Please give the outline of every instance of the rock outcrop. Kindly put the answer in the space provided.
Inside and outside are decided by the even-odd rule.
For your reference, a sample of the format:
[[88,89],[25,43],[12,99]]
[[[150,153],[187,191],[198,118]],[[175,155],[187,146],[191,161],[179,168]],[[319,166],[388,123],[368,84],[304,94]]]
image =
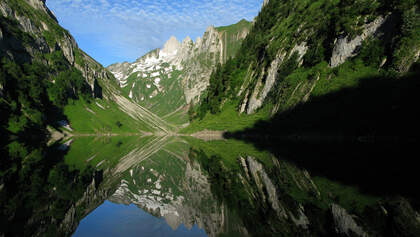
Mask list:
[[[306,42],[304,42],[295,45],[291,50],[286,58],[287,52],[283,49],[279,50],[274,60],[273,60],[268,68],[266,68],[267,72],[263,71],[257,81],[256,86],[252,88],[252,93],[250,97],[246,96],[244,100],[247,102],[242,106],[246,107],[247,114],[251,114],[255,113],[258,109],[262,107],[267,97],[275,84],[278,77],[278,70],[284,61],[289,58],[296,52],[298,56],[297,58],[298,64],[302,65],[304,55],[307,53],[308,47]],[[245,112],[244,108],[241,112]],[[265,80],[265,82],[262,81]]]
[[364,40],[371,36],[377,36],[382,33],[379,29],[386,21],[389,17],[389,15],[384,17],[380,16],[372,22],[362,27],[365,28],[364,29],[362,34],[355,37],[351,39],[348,35],[341,38],[337,39],[335,44],[330,62],[330,66],[334,68],[342,64],[349,58],[354,56],[358,53],[356,49],[361,46]]
[[[127,80],[130,76],[136,73],[140,75],[139,80],[151,79],[152,81],[158,78],[160,81],[168,79],[174,80],[178,80],[183,91],[183,104],[195,103],[199,101],[201,94],[208,86],[210,75],[214,68],[219,63],[224,63],[233,52],[233,45],[238,44],[245,38],[252,24],[243,20],[241,21],[237,31],[232,33],[225,30],[224,27],[218,28],[211,26],[207,28],[202,38],[197,38],[196,42],[193,42],[190,37],[186,37],[181,43],[173,36],[167,41],[162,49],[156,49],[148,53],[137,60],[133,63],[119,63],[111,65],[108,68],[120,82],[121,87],[125,87],[129,84]],[[136,95],[136,90],[133,94],[140,104],[146,104],[149,97],[142,94]],[[175,73],[181,74],[176,78],[172,78]],[[164,93],[169,89],[165,88],[159,92]],[[172,108],[174,110],[179,108]]]
[[[21,40],[16,39],[13,34],[4,35],[2,29],[0,37],[0,57],[6,56],[20,63],[30,62],[33,60],[39,60],[39,54],[47,54],[61,51],[68,63],[67,67],[75,67],[81,71],[87,82],[90,86],[94,95],[98,96],[99,87],[98,80],[102,81],[106,83],[113,79],[112,75],[98,63],[81,50],[72,36],[65,30],[60,27],[57,27],[58,23],[53,13],[45,6],[45,0],[24,0],[18,4],[28,4],[36,10],[40,11],[45,14],[45,18],[39,19],[33,17],[21,9],[12,9],[9,5],[8,1],[0,1],[0,16],[12,21],[8,24],[14,24],[13,21],[17,22],[19,25],[11,26],[17,28],[34,39],[22,45]],[[54,34],[52,42],[47,42],[46,35]],[[77,61],[75,57],[79,57]],[[46,65],[49,62],[45,61]]]
[[337,234],[346,236],[350,237],[355,235],[357,236],[366,237],[369,235],[358,225],[350,214],[348,214],[346,210],[340,206],[336,204],[332,204],[331,209],[331,211],[333,218],[335,226],[335,230]]
[[171,36],[169,40],[165,43],[164,47],[161,52],[164,54],[171,55],[172,55],[176,54],[179,49],[180,49],[181,45],[181,43],[173,36]]

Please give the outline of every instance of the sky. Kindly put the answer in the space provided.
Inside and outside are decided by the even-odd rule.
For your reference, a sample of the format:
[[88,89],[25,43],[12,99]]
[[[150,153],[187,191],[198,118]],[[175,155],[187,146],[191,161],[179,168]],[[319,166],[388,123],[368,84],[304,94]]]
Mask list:
[[57,17],[61,26],[68,30],[75,38],[80,48],[105,66],[118,62],[132,62],[151,50],[157,48],[162,48],[165,42],[173,35],[181,42],[188,35],[195,41],[196,37],[202,36],[209,25],[220,26],[233,24],[243,19],[251,21],[259,12],[262,6],[263,0],[131,0],[47,0],[47,5]]

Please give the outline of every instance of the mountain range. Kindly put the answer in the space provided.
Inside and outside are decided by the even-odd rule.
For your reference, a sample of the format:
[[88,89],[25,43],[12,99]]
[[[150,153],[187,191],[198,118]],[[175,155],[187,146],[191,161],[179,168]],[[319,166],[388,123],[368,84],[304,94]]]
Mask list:
[[[107,171],[108,186],[103,191],[92,182],[78,201],[89,208],[79,215],[86,215],[107,197],[118,203],[135,203],[158,216],[164,216],[172,227],[190,221],[191,213],[201,221],[207,213],[214,214],[215,225],[206,227],[215,236],[222,216],[209,191],[218,194],[220,199],[237,205],[237,213],[246,216],[242,220],[252,221],[251,212],[242,212],[239,205],[253,203],[252,198],[262,200],[253,210],[261,217],[275,217],[264,231],[277,231],[276,226],[286,226],[289,234],[322,236],[333,232],[340,236],[415,236],[419,233],[418,194],[414,184],[418,178],[413,156],[420,132],[417,97],[420,71],[420,5],[416,0],[365,0],[317,1],[265,0],[258,16],[251,22],[244,20],[232,25],[219,27],[209,26],[202,37],[194,41],[188,37],[181,42],[172,36],[161,49],[155,49],[131,62],[116,63],[105,68],[82,50],[69,32],[61,27],[54,14],[45,6],[45,0],[0,0],[0,126],[1,151],[9,156],[1,161],[0,192],[7,181],[12,181],[22,173],[34,154],[30,151],[37,145],[71,136],[158,135],[152,141],[126,155]],[[201,158],[202,165],[182,157],[181,168],[186,174],[174,173],[183,182],[209,195],[195,197],[187,187],[178,187],[176,182],[160,183],[159,178],[169,180],[171,176],[154,172],[165,164],[146,163],[130,170],[138,161],[138,157],[146,157],[164,146],[168,135],[186,135],[209,130],[223,132],[224,136],[251,143],[261,150],[267,150],[277,157],[292,157],[294,165],[284,165],[272,160],[276,168],[265,167],[251,158],[236,157],[229,161],[241,167],[231,172],[213,156]],[[368,213],[359,211],[359,203],[346,200],[346,209],[338,205],[328,187],[317,186],[328,190],[321,195],[306,169],[319,176],[346,184],[355,184],[368,191],[407,196],[396,201],[382,200],[371,206],[374,210]],[[60,215],[66,233],[72,233],[77,225],[75,205],[69,207]],[[159,191],[173,186],[168,196],[146,194],[145,190]],[[153,177],[153,181],[137,184],[133,175]],[[243,198],[235,185],[248,188],[250,197]],[[261,233],[259,229],[241,229],[233,225],[234,231]],[[181,205],[181,193],[192,198]],[[200,171],[205,166],[211,178],[207,179]],[[239,196],[229,195],[220,187],[226,187]],[[209,204],[208,209],[198,210],[202,201]],[[88,194],[98,192],[98,200],[91,200]],[[175,162],[180,155],[170,149]],[[200,152],[190,149],[189,154],[199,156]],[[156,206],[162,206],[173,212],[169,214]],[[225,186],[210,185],[216,180]],[[228,153],[232,147],[227,147],[220,154]],[[125,175],[120,184],[115,178]],[[50,218],[51,223],[58,224],[57,219]],[[18,146],[16,141],[22,142],[26,146]],[[186,215],[173,216],[175,212]]]

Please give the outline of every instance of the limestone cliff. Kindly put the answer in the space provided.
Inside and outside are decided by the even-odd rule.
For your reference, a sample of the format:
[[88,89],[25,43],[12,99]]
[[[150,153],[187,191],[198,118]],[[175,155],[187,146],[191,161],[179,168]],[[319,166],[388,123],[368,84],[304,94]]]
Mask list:
[[222,68],[222,72],[231,70],[215,80],[210,88],[214,88],[206,99],[207,105],[201,108],[211,108],[213,112],[222,109],[223,105],[234,103],[240,113],[254,114],[267,104],[271,109],[271,114],[288,110],[308,101],[314,96],[337,90],[336,85],[344,86],[344,75],[337,75],[347,70],[353,74],[345,73],[350,81],[356,82],[361,76],[362,67],[367,67],[371,76],[379,71],[401,76],[405,76],[418,61],[420,53],[419,23],[420,15],[417,7],[413,2],[400,5],[396,2],[393,6],[385,1],[362,0],[352,10],[342,2],[330,2],[323,4],[301,1],[292,2],[276,1],[264,1],[263,7],[248,35],[243,41],[235,60],[236,69]]
[[[128,94],[131,94],[133,99],[155,112],[157,101],[163,101],[168,102],[174,86],[182,90],[182,94],[171,97],[181,101],[170,108],[165,110],[161,115],[169,114],[180,107],[190,103],[196,103],[200,100],[201,93],[208,87],[210,74],[218,63],[224,63],[228,58],[233,56],[239,48],[240,43],[247,35],[251,26],[249,22],[243,20],[235,25],[224,27],[216,27],[211,26],[207,28],[202,38],[198,38],[194,43],[188,36],[181,43],[173,36],[167,41],[162,49],[156,49],[139,58],[136,62],[130,63],[119,63],[111,65],[108,68],[120,82],[121,88],[132,87]],[[166,83],[166,80],[177,80],[177,85]],[[139,86],[146,81],[151,81],[142,87]],[[134,74],[138,75],[136,80],[131,78]],[[152,91],[157,91],[154,96]]]
[[[255,74],[248,75],[250,81],[254,81],[255,87],[249,88],[249,91],[244,90],[242,95],[249,94],[243,101],[243,109],[239,112],[246,112],[248,115],[254,113],[266,103],[266,98],[272,90],[277,81],[280,76],[278,72],[284,63],[295,53],[297,53],[297,63],[300,67],[303,63],[304,57],[309,49],[307,41],[312,37],[314,32],[300,32],[300,27],[296,33],[305,35],[304,39],[296,40],[292,40],[292,47],[285,46],[278,49],[275,57],[271,64],[267,65],[262,69],[262,73],[257,78]],[[349,35],[343,35],[334,40],[334,44],[332,54],[329,60],[331,68],[337,67],[353,57],[357,56],[360,51],[359,49],[364,41],[370,37],[374,37],[379,38],[384,36],[388,30],[394,24],[390,15],[379,16],[372,22],[361,26],[362,34],[356,36],[351,39]],[[309,97],[316,83],[312,82],[304,82],[293,89],[303,91],[299,94],[293,94],[287,95],[289,99],[296,99],[305,102],[305,97]],[[279,106],[275,106],[273,113],[277,112]],[[249,86],[245,84],[244,87]]]
[[[47,64],[52,63],[49,59],[39,56],[57,52],[62,53],[67,61],[67,67],[75,67],[81,71],[87,82],[91,87],[93,93],[98,92],[99,83],[97,83],[98,79],[104,83],[108,83],[114,80],[113,76],[97,62],[81,50],[72,36],[65,30],[59,26],[57,20],[52,12],[45,6],[45,0],[26,0],[22,1],[10,0],[2,0],[0,3],[0,16],[5,20],[11,21],[14,26],[27,34],[28,39],[22,42],[18,37],[11,32],[7,32],[8,29],[0,29],[0,57],[8,57],[16,62],[23,63],[41,59]],[[95,96],[102,96],[97,94]]]

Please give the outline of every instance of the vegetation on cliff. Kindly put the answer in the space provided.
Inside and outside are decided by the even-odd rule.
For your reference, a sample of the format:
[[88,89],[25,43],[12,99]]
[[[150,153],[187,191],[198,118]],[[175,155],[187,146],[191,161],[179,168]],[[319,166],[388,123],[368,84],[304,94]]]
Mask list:
[[[252,107],[255,100],[262,100],[262,108],[259,113],[263,114],[267,108],[274,113],[281,113],[313,98],[346,88],[357,86],[361,78],[376,77],[399,78],[402,73],[417,73],[415,67],[420,45],[420,15],[415,1],[373,1],[369,0],[357,1],[281,1],[271,0],[262,10],[256,19],[255,23],[235,57],[224,64],[215,68],[211,76],[210,85],[199,103],[190,112],[190,120],[194,121],[191,126],[198,126],[224,110],[228,110],[233,103],[237,111],[244,112],[243,108]],[[374,20],[381,16],[386,18],[378,32],[367,38],[352,54],[345,63],[335,67],[330,66],[337,40],[346,37],[348,42],[362,34],[368,24],[375,24]],[[261,94],[270,74],[268,70],[276,70],[274,83],[265,99]],[[275,60],[279,62],[277,69],[270,68]],[[255,109],[248,109],[249,113],[254,113]]]

